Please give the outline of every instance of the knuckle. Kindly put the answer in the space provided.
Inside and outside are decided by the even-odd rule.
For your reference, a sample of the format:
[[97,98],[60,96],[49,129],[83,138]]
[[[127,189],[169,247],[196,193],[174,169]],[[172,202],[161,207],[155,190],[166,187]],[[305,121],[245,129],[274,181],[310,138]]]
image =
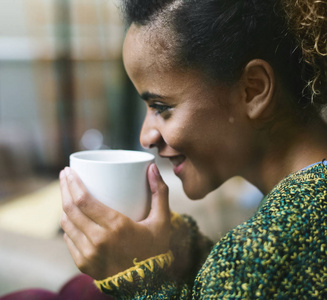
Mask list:
[[128,227],[127,218],[123,217],[117,216],[111,226],[112,236],[116,237],[120,237],[126,231]]
[[97,254],[97,250],[92,246],[88,246],[83,249],[83,254],[84,260],[83,260],[85,263],[85,265],[87,261],[91,261],[92,262],[96,256]]
[[161,183],[159,187],[160,194],[161,193],[165,195],[168,195],[169,191],[169,187],[164,183]]
[[106,237],[107,235],[105,234],[99,233],[97,234],[92,237],[92,241],[91,241],[93,246],[95,247],[93,248],[99,249],[103,248],[106,243],[107,239]]
[[110,234],[107,236],[110,236],[110,240],[113,244],[116,241],[118,237],[123,238],[123,229],[119,223],[114,223],[116,224],[111,224],[110,230]]
[[76,262],[77,269],[78,268],[82,273],[86,274],[88,273],[88,269],[87,265],[86,265],[82,263],[77,264]]
[[81,257],[79,257],[79,258],[75,260],[75,263],[78,269],[83,273],[87,273],[88,271],[88,269],[86,261]]
[[67,234],[68,233],[64,233],[63,237],[65,242],[66,242],[67,246],[68,244],[68,242],[69,238]]
[[63,211],[67,213],[70,213],[68,212],[72,211],[72,202],[68,201],[64,201],[62,205],[63,207]]
[[62,229],[65,230],[66,227],[68,222],[68,219],[66,214],[63,214],[61,218],[60,223]]
[[[101,245],[107,244],[110,245],[110,244],[114,245],[125,239],[127,234],[132,232],[132,230],[128,224],[128,222],[126,222],[127,218],[118,216],[111,223],[109,228],[103,234],[103,238],[105,242]],[[110,243],[109,241],[110,238]]]
[[79,207],[85,206],[87,202],[88,197],[87,193],[83,191],[84,192],[79,193],[74,200],[74,204]]

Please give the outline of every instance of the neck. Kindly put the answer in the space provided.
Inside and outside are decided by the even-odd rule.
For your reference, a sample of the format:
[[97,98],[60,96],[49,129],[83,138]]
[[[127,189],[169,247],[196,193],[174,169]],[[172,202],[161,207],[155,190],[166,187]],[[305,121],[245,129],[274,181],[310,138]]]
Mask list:
[[299,170],[300,170],[309,165],[321,161],[327,157],[327,128],[325,124],[319,121],[303,126],[288,126],[279,131],[279,134],[274,134],[271,138],[265,145],[261,154],[262,159],[260,159],[249,178],[247,179],[258,187],[265,195],[281,180],[288,175]]

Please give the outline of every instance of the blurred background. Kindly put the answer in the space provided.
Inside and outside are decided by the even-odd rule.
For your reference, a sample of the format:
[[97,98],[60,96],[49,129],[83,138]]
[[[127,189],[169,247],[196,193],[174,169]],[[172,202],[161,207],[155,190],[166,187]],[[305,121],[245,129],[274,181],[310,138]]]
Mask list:
[[[40,287],[55,291],[78,272],[63,242],[59,224],[61,209],[58,175],[60,170],[69,164],[69,154],[75,151],[93,149],[140,149],[138,138],[145,109],[124,71],[121,58],[121,49],[124,36],[124,27],[117,8],[118,2],[114,0],[2,0],[0,14],[0,295],[26,288]],[[181,185],[165,161],[156,158],[164,178],[170,187],[170,202],[173,210],[193,215],[203,233],[216,240],[228,230],[247,219],[254,211],[262,195],[248,183],[239,178],[232,179],[202,201],[192,202],[183,194]]]

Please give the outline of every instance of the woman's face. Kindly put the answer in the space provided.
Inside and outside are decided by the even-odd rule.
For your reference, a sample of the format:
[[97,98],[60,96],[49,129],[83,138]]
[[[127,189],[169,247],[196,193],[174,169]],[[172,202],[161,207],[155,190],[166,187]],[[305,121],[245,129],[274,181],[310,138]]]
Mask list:
[[238,175],[239,171],[244,168],[249,149],[247,143],[250,133],[246,125],[246,117],[243,111],[240,99],[241,93],[237,83],[234,87],[210,83],[204,80],[197,71],[181,71],[170,66],[167,47],[159,37],[154,38],[144,28],[132,25],[127,34],[124,45],[123,57],[126,70],[138,92],[145,101],[147,106],[147,111],[140,136],[140,142],[144,148],[157,147],[159,155],[169,159],[172,163],[175,174],[181,179],[185,193],[192,199],[202,198],[232,176]]

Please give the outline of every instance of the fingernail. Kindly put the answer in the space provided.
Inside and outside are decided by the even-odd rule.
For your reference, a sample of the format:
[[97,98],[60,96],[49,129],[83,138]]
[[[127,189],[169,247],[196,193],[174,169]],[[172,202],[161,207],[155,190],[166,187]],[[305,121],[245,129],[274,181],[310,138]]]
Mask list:
[[153,164],[152,170],[153,172],[156,176],[160,176],[160,173],[157,166],[155,165],[157,164]]

